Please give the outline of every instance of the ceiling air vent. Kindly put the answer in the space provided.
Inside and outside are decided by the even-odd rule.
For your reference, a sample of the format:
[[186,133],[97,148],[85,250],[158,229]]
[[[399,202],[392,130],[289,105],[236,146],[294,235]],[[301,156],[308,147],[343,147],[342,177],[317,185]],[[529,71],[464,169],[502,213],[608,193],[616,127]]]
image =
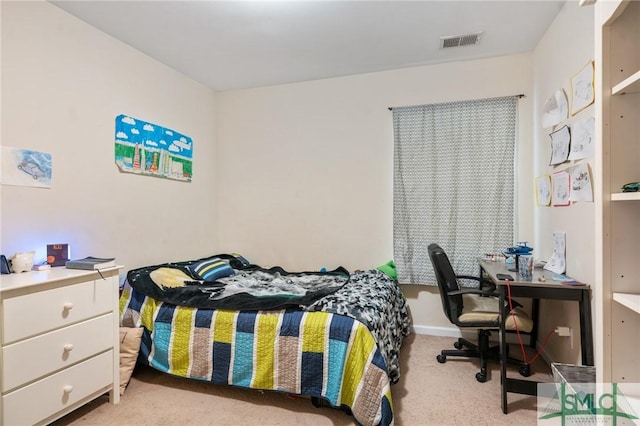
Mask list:
[[478,33],[468,34],[454,36],[440,37],[440,48],[446,48],[463,46],[477,44],[479,43],[481,32]]

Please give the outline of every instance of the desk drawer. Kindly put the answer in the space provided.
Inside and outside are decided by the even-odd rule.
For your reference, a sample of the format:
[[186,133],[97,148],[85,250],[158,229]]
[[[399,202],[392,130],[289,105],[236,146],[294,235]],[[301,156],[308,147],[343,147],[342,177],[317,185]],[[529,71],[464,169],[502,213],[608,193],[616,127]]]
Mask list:
[[113,347],[113,341],[114,318],[113,314],[109,314],[12,344],[2,348],[2,365],[3,369],[2,386],[3,393],[24,384],[55,371],[60,370],[108,349]]
[[32,425],[39,422],[57,412],[63,410],[95,392],[108,387],[113,381],[113,351],[109,351],[95,357],[3,396],[2,424],[7,426],[16,425]]
[[2,300],[3,324],[3,345],[65,326],[112,311],[117,295],[117,278],[111,277],[106,280],[100,279],[6,299]]

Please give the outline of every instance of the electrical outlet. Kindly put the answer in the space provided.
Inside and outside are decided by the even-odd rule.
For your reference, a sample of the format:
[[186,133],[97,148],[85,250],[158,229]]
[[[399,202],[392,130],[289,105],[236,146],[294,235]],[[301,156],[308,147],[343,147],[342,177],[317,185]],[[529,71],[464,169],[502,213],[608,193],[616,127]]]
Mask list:
[[570,349],[573,349],[573,330],[571,327],[565,326],[558,326],[555,330],[555,332],[558,336],[563,337],[569,337],[569,341]]

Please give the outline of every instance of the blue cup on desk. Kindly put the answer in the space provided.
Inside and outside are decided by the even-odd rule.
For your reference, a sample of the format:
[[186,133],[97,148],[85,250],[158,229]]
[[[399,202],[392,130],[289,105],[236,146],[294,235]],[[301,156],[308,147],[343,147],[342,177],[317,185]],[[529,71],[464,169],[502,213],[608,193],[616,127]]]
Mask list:
[[533,255],[520,255],[518,258],[518,273],[521,280],[531,281],[533,277],[533,267],[534,269],[533,260]]

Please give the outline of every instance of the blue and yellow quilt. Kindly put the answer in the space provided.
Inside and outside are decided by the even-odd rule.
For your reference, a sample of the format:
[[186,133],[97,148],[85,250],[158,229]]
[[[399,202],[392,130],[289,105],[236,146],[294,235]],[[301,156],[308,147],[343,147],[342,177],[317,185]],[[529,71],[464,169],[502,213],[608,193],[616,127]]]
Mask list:
[[[308,310],[291,308],[279,310],[252,311],[193,308],[164,303],[138,292],[129,286],[125,286],[120,300],[121,326],[144,327],[144,332],[138,361],[173,375],[216,383],[322,398],[335,407],[349,407],[358,423],[365,425],[388,425],[393,423],[391,384],[399,379],[399,367],[389,368],[389,364],[397,364],[397,353],[403,337],[409,333],[409,322],[404,299],[393,282],[390,291],[400,306],[390,308],[388,301],[362,301],[367,317],[371,317],[371,306],[381,303],[385,304],[386,313],[381,321],[385,322],[392,318],[395,324],[373,333],[364,322],[354,319],[353,299],[349,300],[351,308],[349,313],[333,313],[340,307],[335,295],[324,307],[320,301]],[[373,271],[367,271],[377,282],[386,280]],[[362,285],[364,277],[352,277],[351,282]],[[382,338],[391,337],[397,342],[377,342]]]

